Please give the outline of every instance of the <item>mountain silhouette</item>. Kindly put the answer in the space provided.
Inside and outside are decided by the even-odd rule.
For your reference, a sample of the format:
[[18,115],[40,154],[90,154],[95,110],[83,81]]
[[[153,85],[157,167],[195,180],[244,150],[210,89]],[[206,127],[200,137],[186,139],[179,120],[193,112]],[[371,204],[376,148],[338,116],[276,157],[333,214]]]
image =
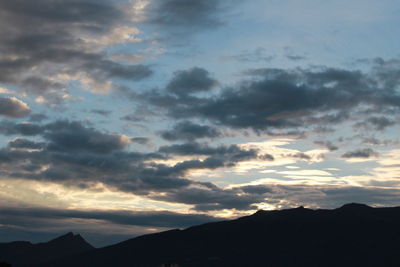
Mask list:
[[315,266],[400,266],[400,207],[392,208],[373,208],[366,205],[352,203],[333,210],[326,210],[322,209],[314,210],[302,207],[291,209],[268,211],[261,210],[252,215],[229,221],[224,221],[200,225],[181,230],[177,229],[154,234],[145,235],[110,246],[64,257],[64,258],[33,266],[48,267],[84,266],[99,267],[107,266],[124,267],[177,266],[210,267],[239,266],[262,266],[266,267]]
[[7,243],[0,243],[0,262],[12,264],[13,267],[18,266],[41,266],[41,264],[55,259],[88,251],[95,249],[79,235],[75,235],[71,232],[64,235],[44,243],[33,244],[26,241],[19,241]]

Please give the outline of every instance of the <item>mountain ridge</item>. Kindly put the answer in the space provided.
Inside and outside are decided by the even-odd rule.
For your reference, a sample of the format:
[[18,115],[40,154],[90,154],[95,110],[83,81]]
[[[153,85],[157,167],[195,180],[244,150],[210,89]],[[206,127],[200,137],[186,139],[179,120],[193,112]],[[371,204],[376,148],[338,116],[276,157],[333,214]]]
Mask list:
[[36,264],[40,264],[59,258],[87,251],[94,249],[94,247],[85,240],[78,234],[76,235],[71,232],[68,233],[48,241],[49,242],[32,243],[28,241],[17,241],[5,243],[0,243],[0,262],[2,261],[10,263],[14,266],[36,266]]
[[184,266],[193,267],[207,266],[211,267],[232,266],[333,266],[400,266],[400,260],[398,253],[400,246],[400,207],[376,208],[357,203],[350,203],[335,209],[310,209],[302,207],[290,209],[266,211],[260,210],[253,214],[232,220],[226,220],[198,225],[183,229],[174,229],[162,232],[139,236],[110,246],[91,250],[42,263],[39,267],[90,266],[96,267],[111,266],[137,266],[143,267],[168,266],[167,264],[177,264],[169,266]]

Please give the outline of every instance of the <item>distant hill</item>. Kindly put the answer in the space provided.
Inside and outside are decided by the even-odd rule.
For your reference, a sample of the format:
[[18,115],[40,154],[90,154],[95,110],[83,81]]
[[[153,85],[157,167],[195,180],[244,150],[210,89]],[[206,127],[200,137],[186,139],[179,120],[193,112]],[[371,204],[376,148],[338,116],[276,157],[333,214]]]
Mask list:
[[59,237],[48,242],[35,244],[25,241],[19,241],[7,243],[0,243],[0,265],[7,263],[12,264],[13,267],[18,266],[41,266],[42,263],[56,259],[88,251],[95,249],[79,235],[75,235],[72,233],[67,233],[67,234]]
[[229,221],[224,221],[196,226],[183,230],[172,230],[155,234],[145,235],[110,246],[65,257],[61,260],[57,260],[35,266],[46,267],[87,266],[96,267],[111,266],[115,267],[180,266],[209,267],[240,266],[288,267],[293,266],[341,266],[400,266],[400,208],[374,208],[361,204],[347,204],[337,209],[331,210],[312,210],[301,207],[293,209],[270,211],[259,211],[252,215]]

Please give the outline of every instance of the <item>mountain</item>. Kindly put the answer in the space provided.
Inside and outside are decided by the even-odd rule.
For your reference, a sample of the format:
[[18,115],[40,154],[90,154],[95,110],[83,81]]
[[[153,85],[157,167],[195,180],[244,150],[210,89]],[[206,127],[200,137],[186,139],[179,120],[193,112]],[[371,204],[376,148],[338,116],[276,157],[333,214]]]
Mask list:
[[[138,237],[110,246],[98,249],[94,249],[81,238],[70,234],[43,244],[32,245],[28,242],[15,242],[6,244],[8,252],[0,244],[0,262],[5,256],[11,256],[9,262],[15,263],[19,260],[32,264],[12,266],[51,267],[101,267],[105,266],[120,267],[151,267],[156,266],[205,267],[258,266],[268,267],[325,266],[329,267],[338,266],[345,267],[400,266],[400,207],[390,208],[373,208],[366,205],[352,203],[333,210],[313,210],[302,207],[291,209],[268,211],[261,210],[252,215],[233,220],[200,225],[181,230],[177,229]],[[72,242],[63,242],[71,239],[76,241],[77,245],[71,246]]]
[[19,241],[7,243],[0,243],[0,262],[6,262],[12,264],[13,267],[18,266],[40,266],[45,262],[68,256],[92,250],[95,248],[88,243],[79,235],[75,235],[72,233],[67,233],[67,234],[44,243],[33,244],[26,241]]
[[250,266],[282,267],[297,266],[400,266],[400,208],[374,208],[361,204],[347,204],[337,209],[331,210],[312,210],[301,207],[293,209],[270,211],[259,211],[252,215],[229,221],[224,221],[196,226],[183,230],[172,230],[155,234],[145,235],[113,245],[66,258],[61,261],[55,261],[42,265],[47,267],[82,266],[91,266],[95,267],[110,266],[122,267],[127,266],[193,266],[197,267]]

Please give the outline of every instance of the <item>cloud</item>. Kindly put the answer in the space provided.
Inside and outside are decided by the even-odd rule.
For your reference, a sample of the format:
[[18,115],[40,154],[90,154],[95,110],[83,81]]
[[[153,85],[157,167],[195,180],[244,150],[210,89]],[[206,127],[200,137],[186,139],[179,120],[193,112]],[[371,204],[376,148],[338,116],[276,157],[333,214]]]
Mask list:
[[255,49],[250,51],[248,50],[243,51],[240,53],[236,55],[230,56],[222,56],[221,59],[224,60],[233,60],[246,63],[271,62],[277,56],[273,55],[267,55],[266,53],[266,49],[261,47],[259,47]]
[[331,143],[333,142],[327,141],[317,140],[319,141],[315,141],[314,144],[320,145],[327,148],[329,151],[333,151],[338,150],[338,147],[335,145]]
[[0,97],[0,115],[8,117],[17,118],[28,116],[31,111],[30,107],[24,102],[14,97]]
[[179,71],[175,72],[173,78],[166,87],[168,91],[177,95],[185,95],[198,92],[208,91],[217,85],[219,83],[215,79],[211,78],[209,72],[201,68],[195,67],[188,70]]
[[[201,200],[202,210],[209,208],[214,210],[218,207],[228,207],[228,198],[230,203],[241,203],[243,208],[249,209],[251,205],[251,196],[240,196],[237,191],[229,190],[224,190],[210,183],[199,182],[187,178],[192,171],[202,169],[211,170],[226,167],[231,167],[241,162],[258,157],[258,151],[254,149],[243,149],[233,145],[212,147],[204,144],[192,143],[160,147],[157,151],[144,153],[128,151],[127,145],[133,140],[122,135],[101,132],[81,122],[60,120],[45,124],[3,122],[3,133],[32,135],[44,141],[38,142],[20,138],[10,141],[8,147],[0,149],[0,164],[2,177],[12,179],[25,179],[55,182],[67,186],[83,188],[91,188],[99,183],[113,190],[125,192],[153,199],[172,202],[177,201],[184,201],[188,197],[183,197],[183,193],[211,194],[215,195],[213,200]],[[224,196],[224,204],[214,204],[215,200],[220,193]],[[197,206],[193,201],[188,199],[184,204]],[[159,197],[169,192],[163,199]],[[22,127],[28,125],[27,129]]]
[[133,137],[135,138],[131,138],[132,142],[137,143],[143,145],[144,145],[150,142],[150,138],[144,137]]
[[104,116],[109,116],[112,112],[113,111],[101,109],[92,109],[91,112],[97,114]]
[[48,117],[46,114],[38,113],[34,113],[36,114],[31,114],[29,118],[29,121],[34,122],[40,122],[49,118]]
[[[248,128],[258,131],[284,130],[326,126],[334,126],[352,119],[352,114],[361,114],[367,106],[371,115],[385,114],[399,111],[400,95],[393,87],[388,87],[388,81],[381,80],[383,75],[378,76],[373,73],[364,73],[357,71],[321,67],[317,69],[299,69],[293,70],[271,69],[260,69],[250,70],[246,72],[249,77],[237,85],[225,87],[219,94],[211,96],[187,96],[165,93],[165,91],[152,91],[141,95],[140,99],[148,102],[159,108],[164,109],[168,116],[177,119],[199,118],[208,120],[215,124],[238,129],[244,129]],[[371,123],[378,123],[374,119]]]
[[353,151],[349,151],[343,154],[342,157],[343,158],[349,158],[347,159],[354,158],[367,158],[374,157],[378,156],[378,153],[373,150],[369,148],[364,148],[366,149],[358,149]]
[[[41,96],[51,104],[57,105],[63,102],[68,94],[68,86],[71,81],[78,81],[85,82],[84,78],[98,81],[103,83],[112,78],[123,79],[137,81],[149,76],[153,73],[148,66],[142,65],[122,64],[107,58],[105,50],[108,46],[132,41],[132,37],[138,31],[127,30],[132,22],[124,7],[127,3],[123,1],[116,3],[104,0],[97,1],[91,0],[76,1],[52,0],[39,0],[34,3],[26,0],[19,0],[15,1],[5,0],[0,3],[0,34],[8,37],[0,41],[0,82],[13,85],[25,92]],[[105,42],[110,38],[114,42]],[[120,34],[116,36],[116,29]]]
[[95,153],[107,153],[124,149],[131,141],[128,137],[118,134],[101,133],[93,128],[86,127],[80,122],[75,121],[73,122],[60,120],[54,122],[42,125],[41,124],[22,122],[24,123],[16,123],[8,121],[4,121],[0,123],[0,133],[7,135],[15,135],[32,136],[41,135],[48,141],[47,146],[48,150],[61,151],[90,152]]
[[221,26],[223,23],[222,17],[226,10],[231,5],[231,1],[209,0],[200,1],[192,0],[166,0],[162,1],[150,1],[147,6],[136,15],[141,15],[143,22],[149,23],[167,31],[182,32],[189,32],[189,30],[195,30],[212,29]]
[[371,129],[371,128],[375,130],[380,131],[384,130],[388,127],[392,126],[396,124],[396,121],[383,116],[379,116],[381,117],[371,117],[366,119],[365,121],[358,123],[355,124],[355,127],[359,128],[362,127],[367,129]]
[[311,156],[301,152],[300,152],[293,154],[289,154],[285,155],[285,156],[294,158],[309,161],[307,160],[311,160],[312,158]]
[[109,153],[113,151],[123,150],[130,142],[129,138],[123,135],[115,134],[108,134],[102,133],[92,128],[84,127],[80,122],[58,121],[46,125],[44,136],[49,142],[48,147],[50,150],[63,151],[77,151],[75,152],[83,151],[97,153]]
[[239,189],[224,190],[216,188],[210,190],[206,190],[198,188],[184,188],[180,190],[158,197],[161,200],[165,200],[175,202],[185,203],[194,205],[194,209],[198,211],[211,211],[227,209],[248,210],[253,210],[257,208],[252,204],[264,201],[265,197],[261,194],[257,193],[253,194],[247,194]]
[[181,140],[192,141],[199,138],[214,138],[219,136],[222,134],[218,130],[212,127],[205,125],[201,125],[193,123],[189,121],[184,121],[174,125],[171,130],[163,131],[161,133],[162,138],[166,140],[173,141]]
[[224,146],[215,147],[211,147],[197,143],[186,143],[184,144],[165,146],[160,147],[158,151],[162,153],[180,155],[194,155],[217,156],[222,157],[226,160],[230,159],[233,161],[237,160],[238,161],[257,157],[257,150],[253,149],[245,150],[236,145]]
[[100,220],[107,221],[118,224],[142,226],[155,227],[177,228],[193,226],[192,225],[205,223],[218,220],[211,216],[199,214],[183,214],[165,211],[143,212],[136,212],[120,210],[111,211],[95,210],[70,210],[46,208],[38,208],[32,207],[28,209],[20,208],[15,208],[0,207],[2,221],[12,224],[22,224],[22,221],[26,221],[34,217],[39,217],[44,220],[48,219],[59,219],[59,220],[72,218],[77,219]]
[[35,123],[25,122],[17,123],[9,121],[1,121],[0,124],[0,133],[4,135],[17,135],[30,136],[34,136],[42,133],[44,128],[40,125]]
[[18,138],[13,140],[8,143],[8,146],[12,148],[25,149],[41,149],[43,148],[45,143],[41,142],[36,142],[26,139],[20,138]]

